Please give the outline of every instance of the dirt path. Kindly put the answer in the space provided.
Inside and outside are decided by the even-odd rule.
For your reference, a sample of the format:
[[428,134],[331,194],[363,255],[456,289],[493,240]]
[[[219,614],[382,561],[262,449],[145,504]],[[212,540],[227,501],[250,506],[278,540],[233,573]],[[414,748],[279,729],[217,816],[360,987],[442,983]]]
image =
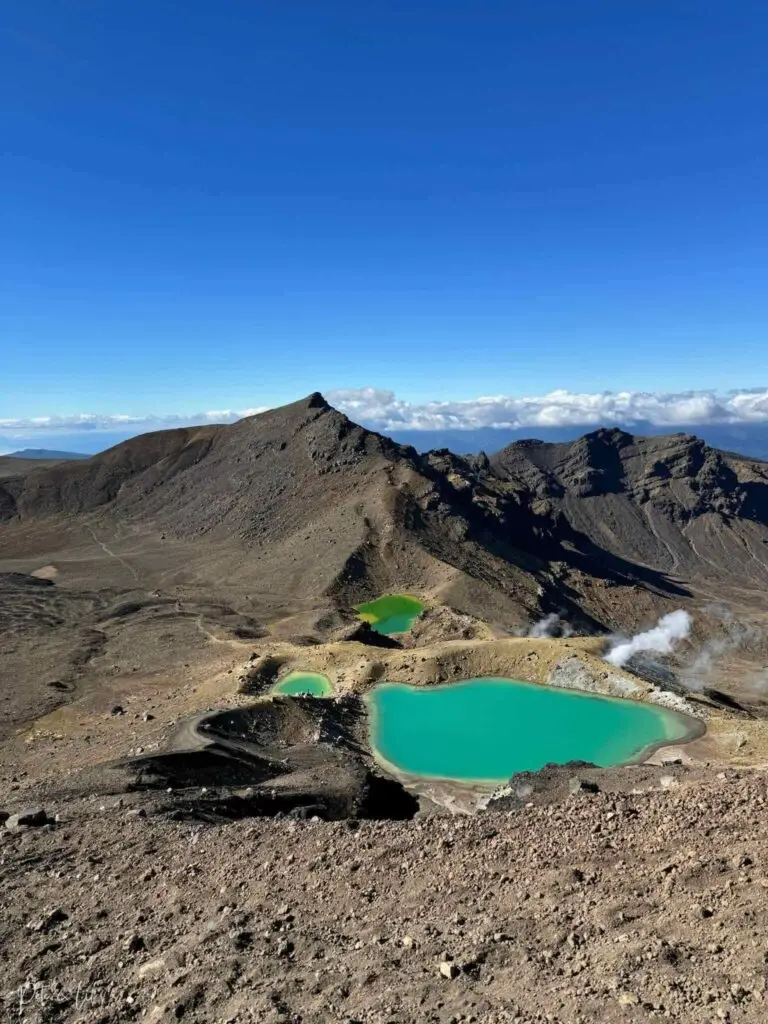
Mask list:
[[137,582],[140,580],[139,573],[132,565],[119,555],[112,551],[105,542],[101,541],[96,535],[94,531],[89,525],[85,525],[85,529],[89,532],[93,539],[102,549],[107,555],[116,560],[128,570]]
[[650,502],[643,509],[646,519],[653,534],[656,539],[668,552],[673,561],[669,571],[671,574],[679,566],[680,560],[677,554],[668,542],[661,537],[655,524],[653,521]]

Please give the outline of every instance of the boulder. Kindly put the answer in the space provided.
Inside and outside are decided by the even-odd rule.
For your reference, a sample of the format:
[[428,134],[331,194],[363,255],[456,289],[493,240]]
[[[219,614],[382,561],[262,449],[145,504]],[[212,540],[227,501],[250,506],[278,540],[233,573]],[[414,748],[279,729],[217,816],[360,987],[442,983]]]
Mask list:
[[49,823],[49,819],[45,811],[41,806],[34,808],[29,808],[15,814],[8,816],[5,822],[5,827],[12,830],[20,828],[35,827],[39,827]]
[[574,776],[569,779],[568,784],[568,790],[571,795],[575,795],[579,793],[595,793],[599,792],[599,786],[593,781],[584,779]]

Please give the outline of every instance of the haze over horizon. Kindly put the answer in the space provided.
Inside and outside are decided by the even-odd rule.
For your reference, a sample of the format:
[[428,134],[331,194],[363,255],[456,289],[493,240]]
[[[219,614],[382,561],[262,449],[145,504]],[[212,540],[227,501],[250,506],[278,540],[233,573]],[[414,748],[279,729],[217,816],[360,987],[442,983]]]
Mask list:
[[284,404],[316,389],[340,397],[341,408],[382,429],[479,429],[495,423],[554,426],[617,422],[750,424],[768,419],[766,256],[768,144],[764,123],[768,13],[762,4],[598,3],[579,8],[554,0],[531,5],[435,3],[374,5],[348,2],[240,5],[165,0],[121,6],[11,3],[4,5],[0,68],[6,98],[0,192],[3,218],[0,447],[53,435],[115,435]]
[[[421,449],[448,447],[458,452],[495,451],[514,440],[529,436],[551,441],[569,440],[600,427],[618,427],[636,434],[696,433],[714,447],[727,448],[760,458],[768,458],[768,389],[752,389],[725,393],[699,391],[679,394],[631,393],[574,394],[563,389],[544,396],[514,398],[499,396],[461,402],[408,403],[391,392],[370,388],[327,390],[325,398],[353,421]],[[0,456],[21,449],[52,449],[93,454],[142,433],[161,429],[230,422],[268,410],[266,406],[238,410],[226,409],[177,414],[160,414],[147,416],[82,414],[65,417],[38,417],[25,420],[0,419]]]

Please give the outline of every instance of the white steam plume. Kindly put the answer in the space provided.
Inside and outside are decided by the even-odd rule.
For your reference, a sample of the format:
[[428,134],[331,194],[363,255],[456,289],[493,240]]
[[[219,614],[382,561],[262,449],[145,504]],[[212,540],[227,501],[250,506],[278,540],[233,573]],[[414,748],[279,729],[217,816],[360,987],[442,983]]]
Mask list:
[[542,618],[533,624],[528,631],[527,636],[531,638],[567,637],[572,635],[572,630],[568,623],[563,620],[557,613],[552,612]]
[[680,669],[680,677],[691,690],[701,690],[707,685],[721,657],[726,654],[740,650],[760,638],[761,632],[756,626],[734,619],[733,613],[729,608],[718,605],[706,606],[704,610],[723,623],[723,635],[712,636],[703,643],[690,664]]
[[746,678],[744,682],[745,688],[749,693],[757,697],[764,697],[768,691],[768,667],[760,672],[753,673]]
[[662,654],[670,653],[677,641],[687,638],[690,633],[692,622],[690,614],[683,610],[676,610],[661,617],[656,626],[646,632],[640,633],[628,639],[616,640],[610,650],[605,656],[605,660],[618,667],[622,667],[637,653],[650,651]]

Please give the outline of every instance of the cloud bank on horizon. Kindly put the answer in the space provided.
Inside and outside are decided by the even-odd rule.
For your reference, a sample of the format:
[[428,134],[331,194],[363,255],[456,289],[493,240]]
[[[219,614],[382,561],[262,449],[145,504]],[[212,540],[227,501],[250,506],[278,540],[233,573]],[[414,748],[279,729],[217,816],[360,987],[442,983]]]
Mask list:
[[85,413],[63,416],[43,416],[27,418],[0,418],[0,431],[19,439],[60,432],[84,434],[123,431],[135,433],[194,425],[227,423],[268,410],[268,405],[241,410],[217,410],[188,414],[157,414],[142,416],[123,414],[93,414]]
[[[614,424],[648,423],[663,428],[691,425],[768,423],[768,387],[727,391],[692,391],[675,393],[630,391],[585,393],[557,390],[541,396],[492,396],[460,401],[413,403],[400,399],[391,391],[367,387],[356,389],[339,389],[326,392],[328,401],[351,418],[377,430],[469,430],[482,428],[591,427]],[[159,414],[146,416],[86,414],[9,419],[0,417],[0,432],[18,439],[61,433],[139,432],[187,425],[231,422],[266,410],[267,405],[243,410],[224,409],[187,414]]]
[[619,392],[577,393],[559,389],[543,396],[520,397],[492,396],[463,401],[412,404],[398,399],[393,392],[371,388],[330,391],[327,399],[343,412],[379,429],[430,430],[496,428],[512,429],[536,427],[598,426],[603,424],[647,422],[658,426],[671,427],[681,424],[743,423],[768,422],[768,388],[743,389],[720,393],[713,391],[695,391],[676,393],[623,391]]

